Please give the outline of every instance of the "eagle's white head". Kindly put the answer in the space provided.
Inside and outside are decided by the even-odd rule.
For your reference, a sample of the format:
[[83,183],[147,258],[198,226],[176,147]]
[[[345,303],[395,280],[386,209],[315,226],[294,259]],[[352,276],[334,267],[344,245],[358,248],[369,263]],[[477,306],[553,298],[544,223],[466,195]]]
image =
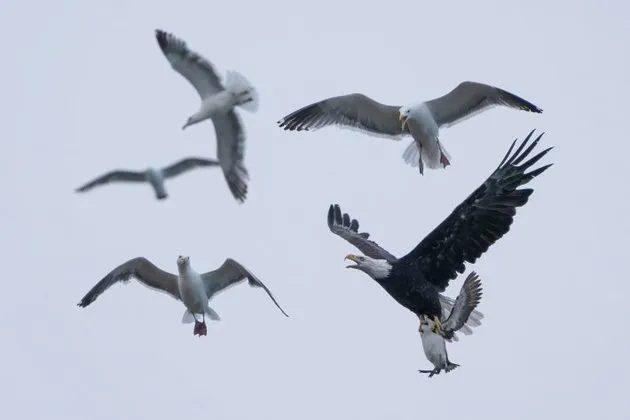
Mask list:
[[374,259],[370,257],[350,254],[343,258],[354,262],[356,264],[346,266],[346,268],[351,268],[358,269],[366,273],[374,279],[378,280],[388,277],[391,271],[392,267],[390,263],[383,259]]

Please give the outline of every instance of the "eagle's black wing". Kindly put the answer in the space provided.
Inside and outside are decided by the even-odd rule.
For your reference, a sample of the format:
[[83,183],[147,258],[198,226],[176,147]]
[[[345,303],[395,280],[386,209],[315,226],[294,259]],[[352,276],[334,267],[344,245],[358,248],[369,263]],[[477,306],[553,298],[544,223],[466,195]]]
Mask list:
[[525,205],[534,189],[529,188],[517,189],[546,170],[551,164],[543,166],[526,173],[525,171],[545,155],[551,148],[547,148],[528,160],[524,161],[536,146],[541,138],[542,134],[526,147],[534,131],[533,129],[515,152],[511,153],[516,143],[516,139],[496,170],[438,226],[428,235],[409,253],[400,259],[399,263],[407,265],[409,270],[419,270],[424,278],[437,286],[440,291],[444,291],[450,281],[465,270],[465,262],[474,263],[491,245],[508,232],[517,208]]
[[369,257],[376,259],[384,259],[390,262],[397,261],[396,257],[391,254],[386,250],[381,247],[375,242],[368,239],[370,235],[366,232],[359,232],[359,222],[355,219],[351,219],[350,215],[346,213],[342,213],[339,204],[330,205],[327,218],[328,226],[332,233],[336,234],[356,247],[364,254]]

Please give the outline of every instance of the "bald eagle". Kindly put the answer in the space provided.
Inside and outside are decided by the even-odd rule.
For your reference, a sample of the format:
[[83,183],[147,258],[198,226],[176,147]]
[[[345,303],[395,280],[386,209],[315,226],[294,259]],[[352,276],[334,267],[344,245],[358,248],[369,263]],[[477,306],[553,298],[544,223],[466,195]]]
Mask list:
[[465,263],[473,263],[510,229],[517,208],[525,205],[533,192],[532,188],[518,188],[550,168],[550,164],[525,172],[553,148],[548,148],[525,161],[544,133],[540,135],[528,146],[534,130],[533,129],[512,155],[516,139],[497,168],[473,193],[454,209],[450,215],[405,256],[397,258],[368,238],[369,234],[358,231],[359,224],[345,213],[342,217],[339,205],[331,205],[328,214],[329,229],[358,248],[364,255],[348,255],[344,258],[356,263],[346,267],[363,271],[375,280],[400,304],[413,312],[422,320],[423,315],[433,319],[436,332],[448,339],[452,338],[452,331],[445,331],[440,318],[443,313],[440,293],[444,292],[450,281],[465,271]]

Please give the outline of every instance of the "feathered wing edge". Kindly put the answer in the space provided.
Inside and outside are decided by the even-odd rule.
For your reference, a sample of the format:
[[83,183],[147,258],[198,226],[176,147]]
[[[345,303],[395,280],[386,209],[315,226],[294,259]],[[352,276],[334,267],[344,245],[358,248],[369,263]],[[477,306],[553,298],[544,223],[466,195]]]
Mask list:
[[339,204],[331,204],[328,211],[327,220],[328,226],[331,232],[341,237],[357,248],[367,256],[371,258],[380,259],[384,259],[390,262],[396,261],[398,259],[373,241],[368,239],[370,234],[366,232],[359,232],[359,223],[357,219],[352,219],[348,213],[342,213]]
[[96,300],[100,295],[113,285],[119,282],[125,283],[129,281],[132,277],[137,279],[139,283],[151,289],[167,294],[176,299],[180,300],[179,290],[177,284],[177,276],[160,269],[147,259],[143,257],[138,257],[130,259],[112,270],[95,285],[86,294],[77,305],[81,307],[86,307]]
[[[474,308],[467,320],[458,332],[462,332],[463,334],[468,336],[473,334],[473,329],[481,325],[485,315],[481,312],[475,309]],[[447,296],[440,294],[439,297],[440,303],[442,310],[442,319],[446,321],[453,310],[456,300]],[[453,341],[459,341],[459,338],[456,332],[453,332],[451,339]]]
[[528,157],[544,133],[539,135],[532,143],[528,144],[534,131],[533,129],[526,138],[512,154],[517,139],[512,144],[502,161],[493,173],[461,203],[409,253],[398,260],[404,264],[413,264],[441,291],[445,290],[449,282],[465,271],[465,263],[473,263],[504,235],[510,230],[517,208],[524,206],[533,192],[533,188],[519,188],[549,168],[551,164],[525,172],[553,148],[550,147],[529,158]]
[[348,129],[353,129],[373,136],[397,140],[401,139],[404,134],[398,118],[400,106],[395,106],[383,104],[361,93],[355,93],[327,98],[305,106],[280,119],[277,123],[283,130],[296,131],[313,131],[328,126],[334,125]]
[[455,332],[461,329],[469,319],[470,316],[480,302],[483,293],[480,279],[476,272],[473,271],[468,275],[461,288],[449,316],[443,322],[443,328],[447,339],[452,338]]
[[237,261],[231,258],[227,258],[220,267],[212,271],[201,274],[201,277],[205,284],[207,294],[211,298],[218,293],[222,292],[247,279],[249,285],[253,287],[262,288],[277,307],[286,317],[290,317],[279,304],[269,288],[254,274]]

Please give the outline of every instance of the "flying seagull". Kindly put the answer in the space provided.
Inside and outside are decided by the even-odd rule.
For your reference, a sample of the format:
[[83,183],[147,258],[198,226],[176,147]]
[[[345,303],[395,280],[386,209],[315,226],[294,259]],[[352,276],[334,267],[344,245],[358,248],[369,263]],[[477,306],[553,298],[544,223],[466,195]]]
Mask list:
[[[366,255],[377,260],[385,260],[393,263],[398,259],[374,242],[368,239],[370,234],[366,232],[359,232],[359,223],[357,219],[353,219],[348,213],[342,213],[339,205],[330,205],[328,215],[328,226],[331,232],[339,236],[358,248]],[[473,307],[469,313],[467,313],[463,324],[457,328],[451,328],[452,334],[452,339],[449,335],[449,341],[458,339],[454,331],[461,329],[466,336],[472,334],[472,328],[480,325],[484,315]],[[453,299],[440,293],[439,298],[442,311],[442,319],[447,319],[454,314],[462,314],[461,309],[454,309],[456,304],[460,305],[461,299],[457,302]],[[460,319],[456,315],[453,319]],[[393,295],[394,299],[397,297]]]
[[424,174],[424,164],[433,170],[450,165],[450,156],[439,140],[439,128],[453,125],[492,107],[499,105],[542,114],[542,109],[520,97],[497,87],[472,81],[465,81],[443,96],[424,102],[403,106],[382,104],[360,93],[356,93],[328,98],[306,106],[284,117],[278,122],[279,126],[291,131],[314,130],[331,125],[337,125],[345,128],[356,129],[374,136],[400,140],[409,133],[413,139],[402,155],[405,162],[413,166],[418,166],[420,174]]
[[[218,293],[246,279],[251,286],[263,288],[283,314],[289,316],[279,305],[269,289],[252,273],[235,260],[227,258],[221,266],[215,270],[200,274],[191,267],[189,256],[179,256],[177,259],[178,275],[171,274],[157,267],[147,259],[143,257],[134,258],[116,267],[94,286],[79,302],[77,306],[84,307],[89,305],[109,287],[118,282],[127,282],[132,277],[136,278],[139,282],[152,289],[164,292],[176,299],[182,301],[186,308],[182,318],[182,323],[190,323],[195,322],[194,335],[207,335],[207,328],[205,322],[205,314],[211,319],[217,321],[221,318],[208,304],[208,300]],[[201,315],[201,322],[197,319]]]
[[219,161],[193,157],[188,157],[166,167],[159,169],[151,167],[144,171],[114,170],[104,174],[76,189],[75,192],[86,192],[97,186],[113,182],[148,182],[153,188],[157,199],[162,200],[168,197],[165,187],[165,179],[174,177],[197,167],[206,167],[219,165]]
[[217,156],[231,192],[237,201],[242,203],[246,200],[248,172],[244,165],[245,134],[242,123],[234,107],[238,106],[251,112],[256,112],[259,105],[259,100],[257,91],[245,77],[236,71],[226,71],[225,85],[221,82],[213,65],[201,55],[189,49],[186,43],[172,34],[156,29],[155,33],[158,44],[173,69],[189,81],[198,93],[201,99],[201,103],[198,111],[190,116],[182,128],[183,129],[210,118],[214,125],[217,141]]
[[360,250],[365,255],[348,255],[344,257],[356,263],[347,267],[364,271],[386,290],[398,303],[412,311],[419,317],[423,315],[430,317],[436,323],[436,331],[448,338],[448,333],[444,331],[441,321],[442,309],[439,295],[458,274],[464,272],[466,262],[473,263],[493,244],[509,231],[518,207],[524,206],[533,192],[531,188],[518,189],[549,168],[550,164],[525,172],[530,167],[543,157],[552,147],[546,149],[525,161],[540,140],[542,133],[528,146],[533,130],[514,152],[515,140],[497,168],[473,193],[454,209],[450,215],[418,244],[411,252],[400,258],[396,258],[362,234],[345,232],[342,236]]
[[[473,271],[468,276],[463,284],[454,306],[449,316],[443,323],[444,332],[448,335],[453,333],[463,326],[468,317],[479,303],[482,295],[482,291],[481,282],[477,274]],[[428,373],[430,377],[441,372],[442,369],[448,372],[459,366],[449,360],[444,337],[434,332],[435,326],[433,321],[420,314],[420,324],[419,331],[421,335],[423,348],[426,357],[435,367],[431,370],[417,370],[422,373]]]

